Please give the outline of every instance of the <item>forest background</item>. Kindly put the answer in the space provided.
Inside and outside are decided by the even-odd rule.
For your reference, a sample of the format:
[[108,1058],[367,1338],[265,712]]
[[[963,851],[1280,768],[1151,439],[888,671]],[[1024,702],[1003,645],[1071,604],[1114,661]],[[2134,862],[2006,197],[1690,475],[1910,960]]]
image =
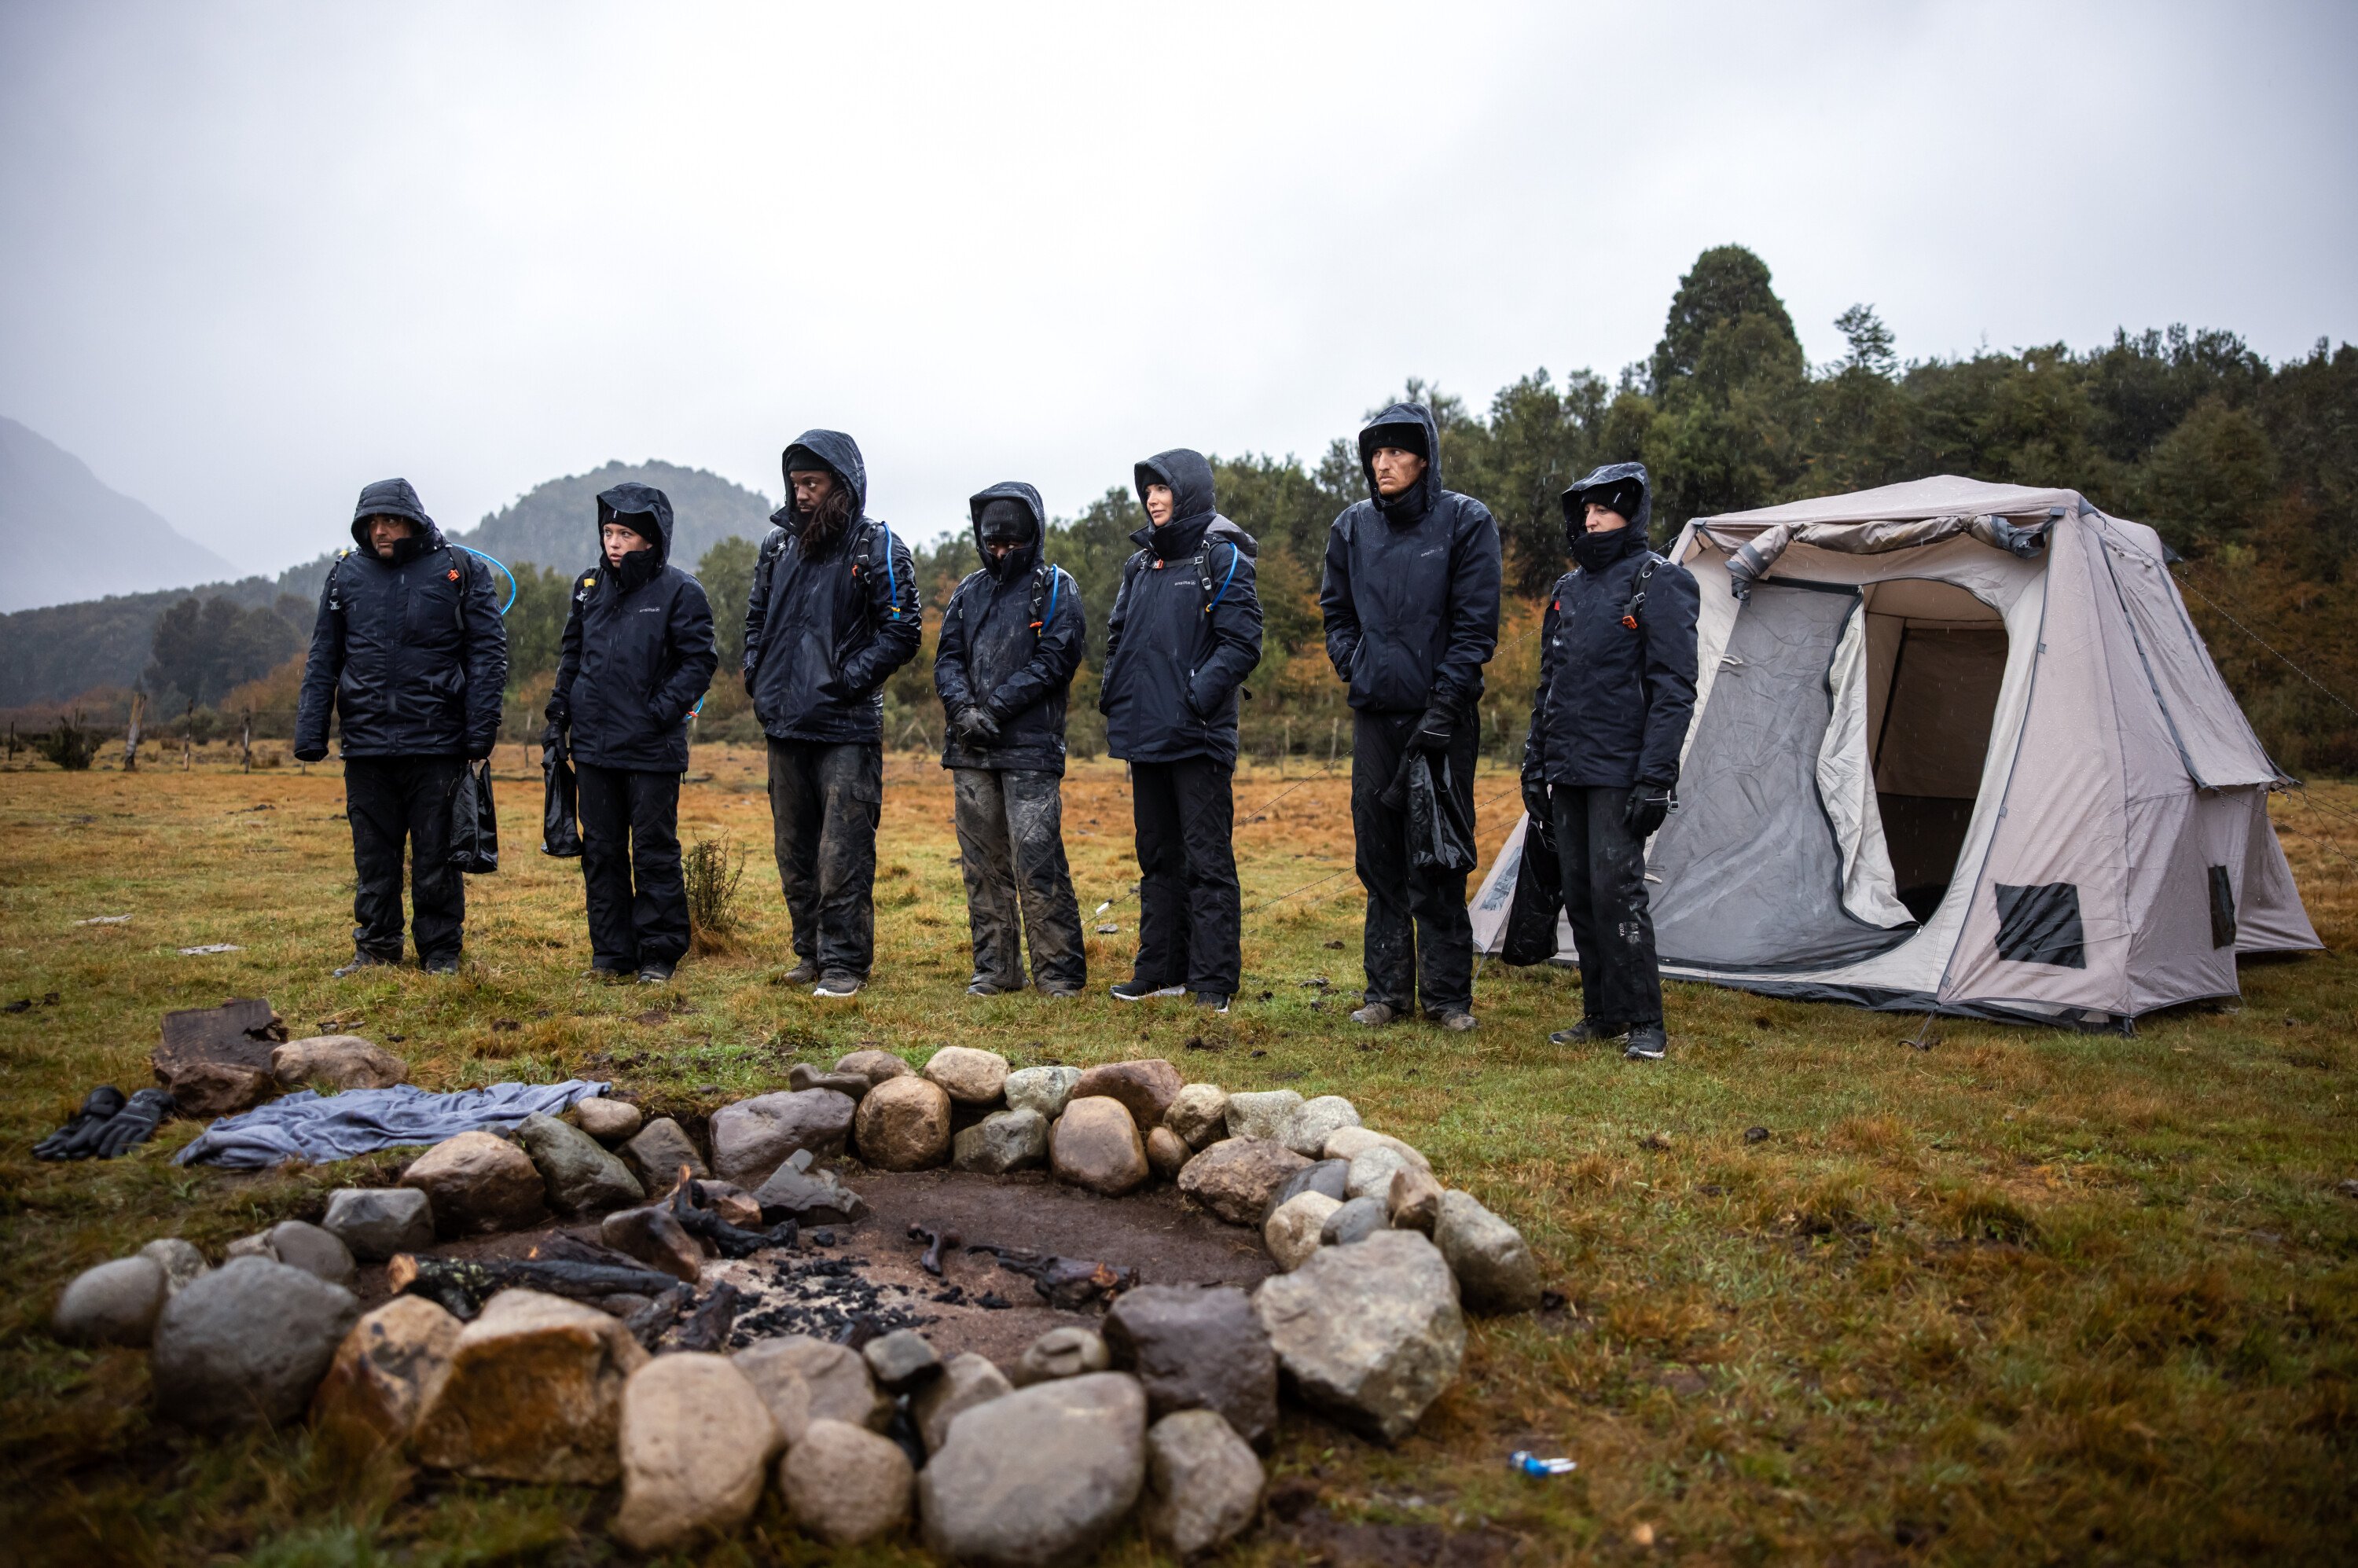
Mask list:
[[[1534,369],[1474,409],[1458,395],[1411,379],[1405,392],[1437,413],[1444,482],[1488,504],[1503,532],[1509,604],[1481,710],[1486,751],[1519,752],[1538,665],[1534,633],[1546,591],[1565,568],[1561,490],[1595,463],[1639,458],[1655,477],[1657,543],[1690,518],[1944,473],[2079,491],[2107,513],[2152,524],[2179,556],[2178,580],[2220,666],[2277,763],[2297,775],[2358,772],[2358,347],[2319,341],[2309,356],[2271,365],[2230,330],[2147,330],[2086,351],[2060,344],[1905,362],[1872,306],[1855,305],[1836,319],[1849,350],[1838,362],[1811,365],[1762,259],[1730,244],[1704,251],[1678,286],[1654,353],[1615,376]],[[124,731],[136,697],[151,737],[281,741],[290,733],[303,657],[327,557],[276,579],[45,608],[0,618],[0,690],[12,762],[23,743],[84,766]],[[766,499],[699,470],[621,463],[545,485],[460,539],[506,550],[516,581],[506,742],[535,741],[574,573],[593,558],[591,495],[633,477],[669,490],[683,520],[679,563],[697,571],[716,608],[723,669],[697,722],[698,739],[752,742],[760,732],[732,672]],[[1248,754],[1328,761],[1348,753],[1347,709],[1323,649],[1316,597],[1327,527],[1339,510],[1367,493],[1352,437],[1340,435],[1314,462],[1250,453],[1215,459],[1220,509],[1257,537],[1267,641],[1242,723]],[[1096,675],[1107,612],[1142,517],[1122,462],[1120,483],[1050,528],[1045,554],[1079,583],[1092,641],[1072,702],[1071,748],[1084,757],[1103,751]],[[925,651],[887,684],[887,744],[934,749],[942,737],[930,666],[942,604],[977,561],[971,537],[959,526],[918,546]],[[263,744],[254,760],[279,766],[284,749]]]

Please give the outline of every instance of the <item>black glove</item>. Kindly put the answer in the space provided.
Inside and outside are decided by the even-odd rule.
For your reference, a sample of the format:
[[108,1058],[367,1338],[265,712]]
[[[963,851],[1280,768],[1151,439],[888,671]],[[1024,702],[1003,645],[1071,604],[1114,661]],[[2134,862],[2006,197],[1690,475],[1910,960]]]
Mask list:
[[960,710],[954,722],[960,741],[972,747],[989,747],[997,743],[1001,737],[1000,726],[987,709],[978,705],[971,705]]
[[541,743],[545,750],[554,748],[561,752],[565,750],[567,727],[562,719],[551,718],[544,730]]
[[35,1157],[48,1162],[87,1158],[106,1123],[124,1108],[125,1098],[115,1087],[108,1085],[92,1088],[78,1112],[34,1147]]
[[1409,741],[1410,748],[1430,753],[1438,753],[1446,751],[1455,724],[1455,718],[1445,707],[1436,705],[1428,708],[1420,719]]
[[479,762],[486,760],[492,755],[492,747],[490,743],[480,746],[470,744],[467,752],[467,757],[470,762]]
[[171,1094],[160,1088],[147,1088],[135,1093],[124,1108],[105,1124],[93,1153],[100,1159],[113,1159],[152,1136],[161,1120],[175,1108]]
[[755,671],[750,666],[741,668],[741,680],[745,694],[750,697],[754,695]]
[[294,753],[298,762],[308,763],[324,761],[328,754],[327,750],[323,747],[314,750],[297,749]]
[[1543,773],[1534,769],[1526,769],[1521,776],[1521,796],[1531,827],[1545,843],[1553,843],[1553,827],[1549,787]]
[[1625,806],[1625,824],[1635,838],[1643,840],[1660,829],[1668,814],[1671,803],[1671,793],[1668,785],[1639,783],[1631,789]]

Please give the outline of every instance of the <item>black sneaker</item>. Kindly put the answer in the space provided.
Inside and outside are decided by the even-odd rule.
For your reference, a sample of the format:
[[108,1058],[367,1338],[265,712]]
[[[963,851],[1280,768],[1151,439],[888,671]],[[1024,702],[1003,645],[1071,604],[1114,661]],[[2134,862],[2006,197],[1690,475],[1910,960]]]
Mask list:
[[1559,1045],[1571,1045],[1598,1043],[1617,1038],[1620,1033],[1610,1025],[1588,1019],[1584,1019],[1573,1028],[1552,1033],[1549,1037],[1550,1043]]
[[423,972],[430,976],[455,976],[460,972],[460,960],[452,955],[424,960],[421,965]]
[[811,992],[816,998],[842,999],[855,996],[864,986],[864,978],[842,971],[828,971]]
[[1461,1008],[1444,1008],[1427,1012],[1428,1020],[1447,1031],[1460,1033],[1472,1031],[1477,1027],[1477,1022],[1470,1011]]
[[389,967],[395,962],[362,952],[356,952],[347,963],[332,971],[333,978],[348,978],[366,968]]
[[1403,1016],[1402,1011],[1387,1002],[1379,1000],[1369,1002],[1349,1013],[1347,1018],[1354,1023],[1368,1027],[1382,1027],[1390,1025]]
[[977,975],[970,981],[966,992],[969,997],[985,998],[1018,992],[1024,989],[1021,981],[1011,985],[1002,985],[984,976]]
[[1666,1054],[1667,1040],[1664,1026],[1659,1022],[1633,1025],[1624,1053],[1625,1060],[1661,1060]]
[[1229,1011],[1230,997],[1221,993],[1199,991],[1193,994],[1193,1005],[1217,1014],[1227,1014]]
[[790,986],[813,984],[819,977],[819,971],[814,960],[804,958],[781,977],[778,983]]
[[636,973],[637,983],[644,985],[661,985],[669,983],[674,977],[676,967],[673,963],[658,960],[650,960],[640,964]]
[[1119,983],[1109,988],[1109,993],[1114,999],[1126,1001],[1136,1001],[1144,1000],[1175,998],[1186,994],[1184,986],[1176,985],[1155,987],[1134,978],[1130,980]]

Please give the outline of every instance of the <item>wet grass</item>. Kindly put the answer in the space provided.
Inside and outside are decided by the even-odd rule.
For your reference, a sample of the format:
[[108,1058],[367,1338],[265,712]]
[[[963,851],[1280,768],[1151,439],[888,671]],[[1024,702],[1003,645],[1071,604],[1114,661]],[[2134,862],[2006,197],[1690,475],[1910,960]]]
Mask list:
[[[1920,1022],[1678,987],[1671,1061],[1647,1067],[1544,1043],[1578,1008],[1564,973],[1486,969],[1470,1040],[1409,1026],[1369,1037],[1342,1018],[1360,974],[1345,783],[1253,769],[1238,780],[1248,990],[1228,1020],[1104,1000],[1134,940],[1127,797],[1118,764],[1084,764],[1067,784],[1067,840],[1090,925],[1091,1000],[965,999],[965,920],[944,775],[922,758],[892,761],[880,851],[880,971],[857,1002],[826,1004],[771,981],[787,964],[756,752],[708,748],[683,798],[684,836],[730,838],[752,853],[730,950],[691,959],[667,993],[589,983],[576,868],[537,857],[537,776],[502,784],[506,868],[470,884],[469,968],[455,982],[381,972],[337,982],[325,972],[348,949],[349,843],[333,773],[0,773],[0,1000],[34,1003],[0,1020],[0,1532],[20,1562],[605,1563],[610,1494],[332,1471],[297,1433],[202,1443],[148,1422],[144,1356],[61,1349],[42,1328],[56,1291],[79,1269],[169,1233],[213,1249],[278,1217],[315,1215],[350,1167],[240,1178],[168,1164],[195,1128],[177,1122],[139,1156],[103,1166],[41,1166],[27,1150],[96,1081],[139,1086],[163,1010],[266,994],[298,1033],[333,1026],[392,1044],[432,1088],[584,1074],[691,1116],[860,1045],[985,1044],[1020,1065],[1159,1054],[1224,1086],[1342,1092],[1526,1230],[1567,1309],[1475,1325],[1466,1374],[1412,1440],[1389,1452],[1295,1418],[1271,1467],[1280,1508],[1516,1541],[1526,1558],[2002,1562],[2350,1559],[2358,1490],[2358,1053],[2351,961],[2341,954],[2245,967],[2243,1006],[2149,1019],[2134,1039],[1941,1022],[1930,1052],[1903,1045]],[[2358,940],[2358,788],[2320,785],[2276,807],[2313,918],[2337,949]],[[746,1537],[708,1552],[712,1563],[827,1561],[771,1499]],[[1519,1446],[1576,1456],[1574,1476],[1530,1482],[1505,1468]],[[1486,851],[1513,821],[1511,776],[1481,783]],[[1236,1561],[1288,1561],[1283,1536],[1262,1534]],[[241,952],[182,957],[177,948],[214,941]],[[1111,1560],[1152,1560],[1133,1539]]]

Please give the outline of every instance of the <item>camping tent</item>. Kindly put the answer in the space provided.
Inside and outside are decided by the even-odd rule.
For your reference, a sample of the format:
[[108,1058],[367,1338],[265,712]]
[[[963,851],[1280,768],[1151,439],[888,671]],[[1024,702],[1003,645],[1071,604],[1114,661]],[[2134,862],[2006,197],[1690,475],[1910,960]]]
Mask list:
[[[2185,1000],[2237,994],[2237,954],[2319,947],[2265,807],[2268,791],[2289,783],[2270,762],[2190,624],[2154,531],[2103,514],[2075,492],[1939,478],[1691,522],[1668,550],[1701,584],[1699,696],[1683,757],[1679,807],[1650,845],[1648,874],[1664,974],[1793,998],[2047,1022],[2113,1022]],[[1523,836],[1520,824],[1473,903],[1477,943],[1487,953],[1501,944]]]

